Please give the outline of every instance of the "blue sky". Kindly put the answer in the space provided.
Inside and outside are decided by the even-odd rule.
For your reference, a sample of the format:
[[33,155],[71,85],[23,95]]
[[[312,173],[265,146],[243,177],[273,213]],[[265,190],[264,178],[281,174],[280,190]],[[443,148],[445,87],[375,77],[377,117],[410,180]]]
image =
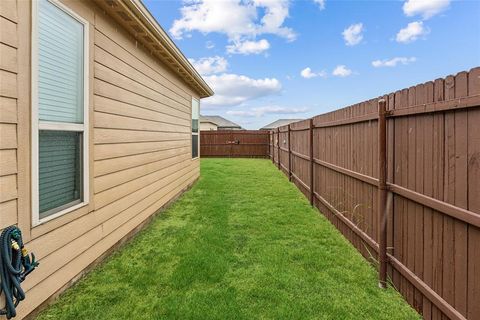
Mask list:
[[219,114],[249,129],[256,129],[279,118],[306,118],[426,81],[463,71],[480,65],[480,1],[421,0],[391,1],[354,1],[314,0],[293,1],[253,0],[205,0],[173,1],[143,0],[149,10],[215,91],[215,97],[202,100],[202,114]]

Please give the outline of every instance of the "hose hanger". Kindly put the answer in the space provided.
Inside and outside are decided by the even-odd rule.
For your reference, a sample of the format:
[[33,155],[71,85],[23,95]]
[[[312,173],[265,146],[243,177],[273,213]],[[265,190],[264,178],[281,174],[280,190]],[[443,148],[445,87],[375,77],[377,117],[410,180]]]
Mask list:
[[3,230],[0,236],[0,279],[1,283],[0,290],[0,296],[3,292],[5,299],[5,305],[4,309],[0,309],[0,315],[6,315],[8,320],[16,316],[16,308],[20,302],[25,299],[25,293],[19,284],[40,264],[35,261],[35,254],[29,255],[27,250],[24,246],[21,231],[17,226],[9,226]]

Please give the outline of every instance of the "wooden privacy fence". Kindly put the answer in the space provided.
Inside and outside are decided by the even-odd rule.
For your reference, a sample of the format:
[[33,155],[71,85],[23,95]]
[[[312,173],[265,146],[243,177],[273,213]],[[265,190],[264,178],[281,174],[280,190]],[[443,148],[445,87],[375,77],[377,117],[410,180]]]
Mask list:
[[393,284],[412,306],[427,319],[480,319],[480,67],[466,72],[422,84],[277,129],[270,133],[271,157],[273,161],[365,257],[379,263],[380,284],[383,284],[384,269]]
[[200,136],[200,157],[239,157],[262,158],[269,158],[269,131],[253,130],[219,130],[217,131],[201,131]]

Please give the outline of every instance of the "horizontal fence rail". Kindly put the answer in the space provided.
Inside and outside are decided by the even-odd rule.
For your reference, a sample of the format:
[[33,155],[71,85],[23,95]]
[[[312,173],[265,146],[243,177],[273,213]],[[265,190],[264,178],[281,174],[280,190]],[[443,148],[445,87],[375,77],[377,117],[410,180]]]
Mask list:
[[269,131],[255,130],[221,130],[215,131],[200,131],[200,157],[238,157],[261,158],[269,158]]
[[372,260],[379,268],[379,283],[382,287],[389,281],[425,319],[480,319],[480,67],[469,71],[424,83],[348,107],[275,129],[269,133],[270,159],[344,235],[366,258]]

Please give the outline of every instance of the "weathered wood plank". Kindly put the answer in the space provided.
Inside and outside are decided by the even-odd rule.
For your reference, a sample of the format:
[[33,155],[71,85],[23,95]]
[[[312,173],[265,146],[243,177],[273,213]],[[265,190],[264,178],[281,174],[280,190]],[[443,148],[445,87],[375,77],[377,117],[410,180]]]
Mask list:
[[[467,124],[468,130],[467,134],[468,148],[467,162],[468,178],[468,209],[473,212],[480,214],[480,180],[480,125],[480,107],[473,110],[468,110],[467,119]],[[480,229],[469,225],[468,232],[468,247],[467,251],[468,259],[468,272],[466,276],[468,285],[467,290],[467,319],[473,319],[480,314],[480,284],[480,256],[479,252],[480,236]],[[480,94],[480,68],[470,69],[468,80],[468,95]]]

